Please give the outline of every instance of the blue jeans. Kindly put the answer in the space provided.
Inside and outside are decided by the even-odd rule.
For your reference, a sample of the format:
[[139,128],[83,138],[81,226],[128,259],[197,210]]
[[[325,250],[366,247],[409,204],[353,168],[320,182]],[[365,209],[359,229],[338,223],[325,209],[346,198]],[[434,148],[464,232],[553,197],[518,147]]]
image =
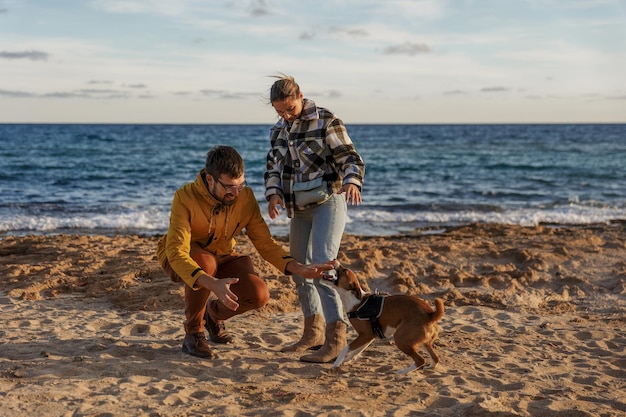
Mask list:
[[[343,195],[334,194],[324,203],[314,207],[296,211],[290,223],[289,245],[291,255],[298,261],[302,263],[321,263],[336,259],[347,220],[347,204]],[[346,322],[341,299],[333,284],[321,279],[306,279],[298,275],[293,275],[298,297],[305,318],[316,314],[323,315],[327,323],[342,321]]]

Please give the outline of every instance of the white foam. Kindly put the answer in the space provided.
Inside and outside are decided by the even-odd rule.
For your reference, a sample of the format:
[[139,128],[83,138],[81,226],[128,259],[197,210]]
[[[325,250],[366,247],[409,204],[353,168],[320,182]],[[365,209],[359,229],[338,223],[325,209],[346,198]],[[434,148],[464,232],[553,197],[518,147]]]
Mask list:
[[[626,220],[626,209],[584,206],[572,204],[564,207],[539,209],[525,208],[496,211],[462,210],[454,211],[433,211],[426,210],[404,211],[372,209],[365,207],[349,208],[349,217],[346,231],[351,234],[372,235],[387,235],[408,232],[416,228],[477,223],[491,223],[533,226],[543,223],[568,225],[606,223],[615,220]],[[0,233],[6,234],[25,233],[55,233],[75,230],[108,231],[142,233],[165,233],[169,223],[169,210],[164,208],[139,209],[135,208],[118,213],[81,214],[68,216],[61,213],[57,216],[49,214],[40,216],[17,214],[0,218]],[[277,235],[288,234],[289,220],[284,213],[276,219],[265,218],[272,232]]]
[[151,232],[163,232],[167,230],[169,213],[150,211],[134,211],[116,214],[79,215],[58,217],[49,215],[35,216],[16,215],[0,219],[0,232],[20,231],[24,232],[47,233],[65,231],[74,229],[85,230],[127,230]]

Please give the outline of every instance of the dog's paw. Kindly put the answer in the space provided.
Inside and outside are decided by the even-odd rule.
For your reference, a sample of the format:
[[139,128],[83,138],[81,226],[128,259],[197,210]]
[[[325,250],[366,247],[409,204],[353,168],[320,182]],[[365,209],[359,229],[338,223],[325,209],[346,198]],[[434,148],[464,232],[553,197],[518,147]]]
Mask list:
[[338,375],[340,372],[340,367],[336,367],[334,366],[329,369],[328,369],[327,373],[330,375]]
[[398,374],[407,374],[418,369],[416,365],[414,364],[412,364],[412,365],[404,369],[397,371]]

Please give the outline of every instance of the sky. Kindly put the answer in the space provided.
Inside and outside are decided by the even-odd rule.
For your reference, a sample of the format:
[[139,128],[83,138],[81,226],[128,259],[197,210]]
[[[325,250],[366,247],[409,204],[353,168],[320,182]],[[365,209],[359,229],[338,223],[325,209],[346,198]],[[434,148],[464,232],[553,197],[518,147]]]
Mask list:
[[333,1],[263,0],[0,0],[0,123],[273,123],[277,117],[268,100],[273,77],[281,73],[294,76],[304,95],[337,114],[346,124],[375,123],[626,123],[626,0],[337,0]]

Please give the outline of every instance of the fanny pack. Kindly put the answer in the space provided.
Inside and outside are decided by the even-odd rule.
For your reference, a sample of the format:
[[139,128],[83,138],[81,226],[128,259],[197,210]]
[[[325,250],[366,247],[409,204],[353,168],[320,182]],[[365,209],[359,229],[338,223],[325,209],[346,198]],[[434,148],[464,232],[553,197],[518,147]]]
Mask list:
[[293,189],[295,197],[295,203],[300,208],[316,203],[321,203],[327,200],[332,195],[329,191],[329,187],[327,182],[323,180],[323,177],[319,177],[313,180],[302,182],[298,182],[294,184]]

